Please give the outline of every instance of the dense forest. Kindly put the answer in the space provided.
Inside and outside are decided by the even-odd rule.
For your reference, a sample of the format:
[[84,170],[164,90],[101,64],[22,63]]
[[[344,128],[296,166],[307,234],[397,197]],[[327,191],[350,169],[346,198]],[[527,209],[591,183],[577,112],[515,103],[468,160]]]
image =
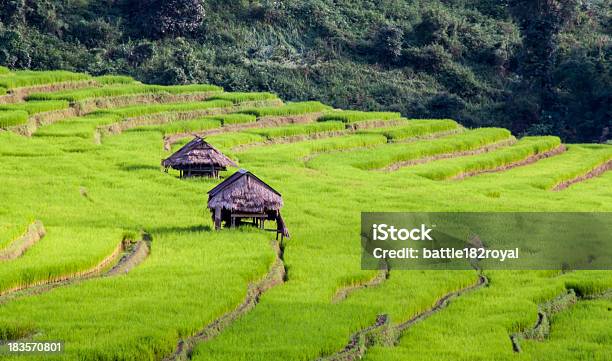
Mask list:
[[612,100],[611,57],[611,0],[313,0],[307,1],[233,0],[0,0],[0,65],[28,69],[64,69],[98,74],[115,73],[131,75],[144,82],[171,84],[206,82],[217,84],[234,91],[258,90],[273,91],[288,100],[319,100],[343,108],[399,111],[408,117],[431,118],[453,118],[468,126],[503,126],[520,135],[558,134],[566,141],[605,142],[611,139]]

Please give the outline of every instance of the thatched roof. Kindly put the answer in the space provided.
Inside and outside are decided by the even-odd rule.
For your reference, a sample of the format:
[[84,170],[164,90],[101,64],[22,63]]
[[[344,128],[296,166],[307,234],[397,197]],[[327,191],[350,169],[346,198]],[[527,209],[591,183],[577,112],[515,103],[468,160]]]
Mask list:
[[283,205],[282,195],[250,172],[243,169],[241,169],[208,192],[209,196],[208,205],[210,209],[218,208],[251,213],[256,213],[274,210],[280,210]]
[[178,151],[168,158],[162,161],[162,165],[167,168],[170,167],[198,165],[221,167],[233,166],[237,167],[236,163],[222,153],[211,145],[199,137],[195,137],[194,139],[178,150]]

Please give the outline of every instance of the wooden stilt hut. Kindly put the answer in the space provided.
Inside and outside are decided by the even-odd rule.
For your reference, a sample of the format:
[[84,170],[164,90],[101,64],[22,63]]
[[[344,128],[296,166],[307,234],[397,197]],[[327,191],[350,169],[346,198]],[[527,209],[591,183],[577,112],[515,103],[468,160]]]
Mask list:
[[280,212],[283,202],[281,194],[247,170],[241,169],[223,181],[209,192],[208,204],[216,229],[220,229],[223,221],[226,226],[235,227],[246,219],[251,219],[253,224],[263,229],[266,220],[275,220],[277,225],[277,238],[289,237],[289,233]]
[[218,178],[220,171],[225,171],[227,166],[232,166],[237,167],[236,163],[201,138],[196,136],[195,138],[168,158],[162,161],[162,166],[167,169],[172,168],[178,170],[181,178],[187,177],[200,176]]

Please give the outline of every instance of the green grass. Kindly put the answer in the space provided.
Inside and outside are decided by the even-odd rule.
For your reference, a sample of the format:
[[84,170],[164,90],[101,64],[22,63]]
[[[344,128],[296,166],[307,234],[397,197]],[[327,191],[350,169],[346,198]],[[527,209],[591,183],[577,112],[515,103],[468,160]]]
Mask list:
[[240,111],[241,113],[252,114],[258,117],[271,116],[283,116],[300,115],[310,113],[323,111],[332,108],[317,101],[309,101],[307,102],[287,103],[281,106],[275,107],[261,107],[244,109]]
[[341,121],[347,123],[351,123],[367,121],[374,120],[385,120],[396,119],[401,118],[401,114],[396,112],[374,112],[352,111],[344,111],[328,111],[318,118],[318,121]]
[[0,127],[6,127],[19,125],[27,123],[28,117],[28,112],[21,110],[15,110],[11,111],[4,111],[0,112]]
[[224,125],[241,124],[255,122],[257,118],[253,115],[249,114],[233,113],[229,113],[231,114],[226,114],[211,116],[208,118],[220,121]]
[[94,232],[87,228],[46,227],[47,234],[23,255],[15,260],[0,263],[0,293],[15,287],[29,285],[41,281],[54,280],[93,268],[114,251],[121,242],[122,231],[114,229],[103,229],[99,228]]
[[70,118],[56,122],[52,124],[40,127],[37,130],[34,134],[35,137],[76,137],[90,139],[92,138],[97,127],[100,126],[109,125],[117,122],[122,118],[111,114],[95,114],[83,117]]
[[[3,318],[3,333],[10,327],[13,334],[26,333],[33,323],[45,331],[45,337],[61,339],[67,344],[66,351],[61,357],[65,359],[81,359],[83,355],[95,353],[97,358],[110,359],[120,356],[124,359],[156,359],[173,351],[176,336],[193,334],[202,324],[211,322],[219,314],[230,311],[244,297],[247,284],[264,274],[272,261],[272,253],[267,241],[261,233],[249,232],[230,232],[212,237],[210,232],[186,232],[161,233],[155,240],[159,248],[137,269],[132,271],[129,277],[104,278],[85,282],[75,286],[62,288],[50,293],[12,303],[0,311],[6,317],[10,308],[14,314],[23,313],[19,317]],[[65,305],[78,304],[78,310],[72,310],[72,321],[81,324],[77,333],[68,322],[61,326],[66,312],[50,312],[59,302]],[[175,283],[179,278],[181,286],[173,290],[173,295],[169,297],[167,285]],[[92,334],[101,332],[107,336],[105,340],[90,338]],[[210,254],[216,254],[214,261],[201,262]],[[113,309],[113,314],[122,316],[109,318],[107,309]],[[210,295],[197,302],[193,301],[202,295]],[[159,317],[160,314],[173,314],[170,318]],[[109,299],[101,308],[100,299]],[[144,347],[130,347],[136,344]],[[34,305],[47,305],[42,308]]]
[[230,107],[234,104],[228,101],[220,100],[212,100],[210,101],[196,102],[163,104],[130,106],[105,110],[99,110],[92,113],[97,114],[113,114],[124,118],[133,117],[165,112],[183,112],[201,110],[216,108],[223,108]]
[[561,143],[559,138],[550,136],[552,137],[526,137],[522,139],[514,145],[488,153],[457,159],[447,159],[438,161],[428,164],[417,166],[410,170],[413,173],[434,180],[444,180],[459,176],[467,173],[491,170],[520,161],[530,156],[542,153],[558,147]]
[[308,135],[326,132],[341,131],[345,130],[345,125],[341,122],[327,122],[325,123],[316,123],[300,125],[292,125],[273,128],[259,128],[246,130],[246,132],[251,133],[258,134],[270,139],[275,138],[302,135]]
[[212,100],[223,100],[230,101],[234,103],[238,103],[254,101],[259,101],[277,99],[279,98],[276,94],[265,92],[256,93],[232,92],[222,93],[213,95],[209,98]]
[[[549,190],[561,182],[570,180],[586,173],[600,165],[608,161],[612,160],[612,147],[605,145],[568,145],[568,150],[560,155],[546,159],[541,160],[534,164],[528,166],[515,168],[500,174],[488,174],[477,177],[492,183],[498,184],[501,190],[505,187],[504,183],[511,183],[509,186],[516,188],[527,187],[526,189],[532,189]],[[472,179],[465,179],[467,185],[471,184]],[[571,191],[571,187],[570,190],[564,190],[563,192]]]
[[96,83],[104,85],[121,84],[130,84],[138,82],[130,76],[112,75],[105,75],[103,76],[98,76],[93,79],[97,82]]
[[366,149],[343,154],[338,156],[334,155],[325,155],[311,160],[309,166],[318,169],[342,167],[352,167],[364,170],[370,170],[381,169],[397,163],[417,160],[423,158],[452,153],[478,149],[486,145],[505,140],[513,139],[507,130],[498,128],[481,128],[454,135],[428,141],[424,140],[411,143],[404,143],[388,144],[375,149]]
[[357,133],[368,133],[381,134],[393,141],[398,141],[406,139],[429,135],[439,132],[451,131],[455,130],[460,131],[461,127],[454,121],[449,119],[433,120],[424,120],[407,120],[405,124],[398,125],[393,127],[371,128],[360,130]]
[[610,340],[610,310],[612,306],[612,301],[609,297],[604,299],[581,301],[570,309],[555,315],[552,319],[551,333],[547,339],[543,341],[524,340],[520,343],[525,353],[532,355],[534,359],[544,359],[553,355],[559,359],[579,359],[606,360],[612,353],[612,344]]
[[263,166],[269,162],[269,159],[274,159],[278,161],[292,162],[305,160],[306,157],[322,153],[333,152],[381,145],[386,143],[386,139],[384,136],[371,134],[362,134],[358,135],[351,135],[305,141],[287,144],[280,144],[257,148],[248,151],[237,156],[242,163],[248,163]]
[[11,72],[9,68],[2,66],[0,66],[0,75],[5,75],[10,73]]
[[[246,144],[253,143],[261,142],[265,140],[265,138],[259,135],[251,133],[237,132],[231,133],[222,133],[213,135],[206,137],[206,140],[217,147],[225,150],[229,150],[233,147]],[[174,148],[181,146],[181,144],[177,144]],[[184,142],[185,143],[189,141],[187,138]]]
[[72,102],[81,101],[94,98],[123,96],[145,94],[183,94],[199,92],[217,92],[222,91],[222,88],[216,86],[204,84],[167,86],[138,84],[115,82],[111,86],[62,91],[56,92],[33,93],[27,96],[27,100],[64,100]]
[[2,223],[4,224],[0,224],[0,250],[1,250],[10,244],[19,237],[24,234],[28,227],[28,224]]
[[74,73],[66,71],[45,71],[41,72],[35,71],[15,71],[9,74],[4,74],[0,75],[0,86],[8,89],[33,86],[50,84],[54,83],[63,82],[79,81],[84,80],[91,79],[90,75],[79,73]]
[[12,104],[0,104],[0,111],[4,110],[8,111],[15,110],[21,110],[25,111],[30,115],[38,113],[56,110],[66,109],[69,107],[69,103],[66,101],[30,101],[28,102]]
[[186,133],[206,130],[221,127],[222,123],[215,119],[205,117],[199,119],[176,122],[172,122],[164,124],[138,127],[130,129],[129,131],[158,131],[165,135],[170,134]]

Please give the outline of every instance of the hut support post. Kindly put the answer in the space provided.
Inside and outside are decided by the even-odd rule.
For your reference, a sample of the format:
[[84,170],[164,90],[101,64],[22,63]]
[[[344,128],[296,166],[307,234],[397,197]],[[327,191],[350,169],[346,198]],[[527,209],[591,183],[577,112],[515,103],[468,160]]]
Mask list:
[[216,209],[215,207],[215,217],[214,215],[215,230],[219,230],[221,227],[221,208],[217,207]]

